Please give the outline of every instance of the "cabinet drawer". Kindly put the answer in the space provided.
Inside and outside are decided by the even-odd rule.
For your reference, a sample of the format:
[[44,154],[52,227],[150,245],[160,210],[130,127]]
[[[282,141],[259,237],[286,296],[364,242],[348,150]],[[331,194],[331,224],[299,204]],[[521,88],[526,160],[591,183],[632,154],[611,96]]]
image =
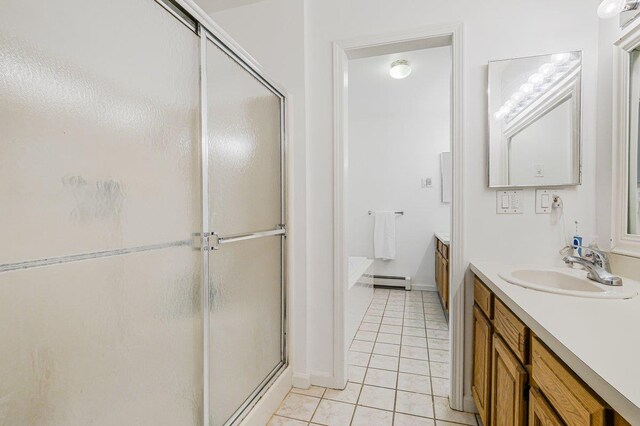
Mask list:
[[534,336],[532,343],[532,379],[553,407],[560,418],[569,426],[605,426],[607,419],[608,409],[592,391],[587,387],[550,351],[540,342],[538,338]]
[[494,301],[494,323],[495,331],[500,334],[506,343],[523,364],[527,364],[527,354],[529,335],[529,330],[497,297]]
[[493,295],[489,289],[476,277],[474,277],[474,299],[476,303],[482,311],[486,314],[489,319],[493,319]]

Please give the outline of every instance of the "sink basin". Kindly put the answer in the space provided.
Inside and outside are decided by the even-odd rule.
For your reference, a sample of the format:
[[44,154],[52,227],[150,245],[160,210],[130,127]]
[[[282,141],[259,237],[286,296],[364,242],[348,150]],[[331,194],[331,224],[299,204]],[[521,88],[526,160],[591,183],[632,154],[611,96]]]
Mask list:
[[626,299],[634,297],[638,294],[636,283],[625,279],[622,286],[616,287],[603,285],[588,279],[586,271],[567,268],[520,268],[507,271],[498,275],[510,284],[544,292],[574,296],[579,297],[609,299]]

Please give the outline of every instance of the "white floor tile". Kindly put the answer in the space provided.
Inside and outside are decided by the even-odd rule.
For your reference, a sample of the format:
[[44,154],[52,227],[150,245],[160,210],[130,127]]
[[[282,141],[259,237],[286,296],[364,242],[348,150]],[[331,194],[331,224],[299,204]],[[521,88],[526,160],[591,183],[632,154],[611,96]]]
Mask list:
[[378,333],[377,339],[376,342],[394,344],[400,344],[401,342],[401,336],[398,334]]
[[433,396],[449,397],[449,380],[446,378],[431,377],[432,390]]
[[306,426],[308,423],[305,421],[296,420],[283,417],[277,416],[274,415],[270,420],[267,426]]
[[448,398],[434,397],[435,417],[436,419],[465,424],[468,425],[476,425],[475,415],[471,413],[461,412],[450,409]]
[[304,389],[292,387],[291,392],[304,395],[317,397],[320,398],[322,397],[326,389],[323,387],[311,386],[307,389]]
[[448,340],[449,338],[449,331],[447,330],[439,330],[429,329],[428,331],[427,329],[427,334],[428,338],[437,339],[441,339]]
[[427,339],[423,337],[407,336],[402,335],[402,345],[418,347],[423,348],[427,348]]
[[426,417],[433,417],[434,414],[432,397],[428,395],[402,391],[397,391],[395,411],[402,413]]
[[373,354],[370,359],[369,366],[371,368],[381,369],[394,371],[398,370],[399,361],[398,357],[382,355],[377,354]]
[[354,365],[358,366],[365,367],[367,366],[370,358],[370,354],[359,352],[349,351],[348,358],[348,362],[350,365]]
[[435,339],[428,338],[428,346],[430,349],[449,350],[450,346],[450,344],[449,340]]
[[324,398],[327,399],[354,404],[357,402],[361,389],[361,385],[356,383],[348,383],[344,390],[331,389],[327,389],[324,395]]
[[360,352],[371,353],[373,349],[374,343],[375,342],[370,341],[354,340],[351,345],[350,349],[351,351]]
[[386,308],[383,316],[383,320],[385,317],[392,318],[403,318],[403,312],[401,311],[392,311],[388,309],[390,308]]
[[399,356],[400,350],[400,345],[396,345],[384,343],[376,343],[374,346],[373,353],[376,354],[391,356]]
[[355,383],[361,383],[364,381],[364,377],[366,373],[366,367],[352,365],[348,365],[348,380]]
[[402,334],[402,326],[390,325],[388,325],[382,324],[379,329],[379,333],[398,334]]
[[407,326],[403,327],[403,335],[406,336],[422,337],[426,337],[426,332],[425,328],[422,328],[406,327]]
[[364,322],[360,324],[359,330],[361,331],[378,332],[380,325],[376,323],[372,323]]
[[430,375],[429,370],[429,361],[417,360],[414,359],[400,358],[399,371],[402,372],[427,376]]
[[448,325],[446,322],[442,321],[431,321],[427,320],[426,323],[426,328],[428,329],[443,330],[448,330]]
[[406,319],[404,321],[404,326],[409,327],[421,328],[425,329],[425,322],[424,320]]
[[382,370],[369,368],[367,371],[364,382],[365,385],[370,385],[395,389],[397,384],[397,372],[393,371],[386,370]]
[[311,422],[323,425],[334,426],[349,426],[355,409],[355,405],[334,401],[324,399],[320,402]]
[[445,378],[449,378],[449,367],[448,363],[444,363],[432,361],[430,361],[430,364],[431,376],[436,377]]
[[280,406],[275,414],[278,415],[299,420],[310,421],[312,416],[320,401],[319,398],[293,393],[289,393]]
[[358,331],[355,336],[355,340],[371,341],[375,341],[377,336],[377,332],[363,331]]
[[360,405],[387,410],[393,410],[395,395],[395,391],[396,390],[364,385],[358,403]]
[[418,347],[401,345],[401,352],[400,356],[404,358],[418,359],[423,360],[429,360],[427,349]]
[[382,316],[379,316],[365,315],[364,319],[363,317],[363,322],[373,323],[378,324],[380,324],[382,320]]
[[422,417],[413,416],[405,414],[399,413],[395,413],[394,422],[394,426],[434,426],[434,420]]
[[398,390],[401,390],[411,392],[427,394],[431,394],[431,381],[429,376],[424,376],[406,373],[399,373],[398,378]]
[[429,349],[429,358],[431,361],[442,362],[448,363],[450,360],[449,350],[445,350]]
[[352,426],[391,426],[393,422],[393,414],[392,412],[361,406],[357,406],[353,420]]
[[392,318],[387,316],[382,318],[382,324],[385,325],[400,325],[400,327],[403,323],[403,319],[401,318]]

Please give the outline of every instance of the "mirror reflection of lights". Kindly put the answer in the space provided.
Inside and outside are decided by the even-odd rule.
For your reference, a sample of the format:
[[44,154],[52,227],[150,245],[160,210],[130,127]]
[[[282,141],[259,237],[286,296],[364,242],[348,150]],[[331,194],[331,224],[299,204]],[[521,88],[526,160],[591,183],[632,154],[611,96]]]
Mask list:
[[573,53],[560,53],[551,56],[550,62],[544,64],[535,72],[528,77],[527,82],[520,87],[493,115],[494,119],[498,121],[511,118],[526,108],[543,94],[550,89],[555,82],[566,76],[580,64],[580,61],[575,59]]

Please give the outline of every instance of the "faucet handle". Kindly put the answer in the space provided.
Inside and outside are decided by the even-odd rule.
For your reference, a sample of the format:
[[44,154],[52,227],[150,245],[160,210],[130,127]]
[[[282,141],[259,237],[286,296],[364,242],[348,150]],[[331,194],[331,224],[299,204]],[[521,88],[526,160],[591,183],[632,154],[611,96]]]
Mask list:
[[560,254],[567,258],[573,249],[580,248],[587,252],[582,257],[591,261],[598,266],[599,266],[608,272],[611,272],[610,260],[607,254],[599,249],[594,248],[580,245],[568,245],[560,250]]

